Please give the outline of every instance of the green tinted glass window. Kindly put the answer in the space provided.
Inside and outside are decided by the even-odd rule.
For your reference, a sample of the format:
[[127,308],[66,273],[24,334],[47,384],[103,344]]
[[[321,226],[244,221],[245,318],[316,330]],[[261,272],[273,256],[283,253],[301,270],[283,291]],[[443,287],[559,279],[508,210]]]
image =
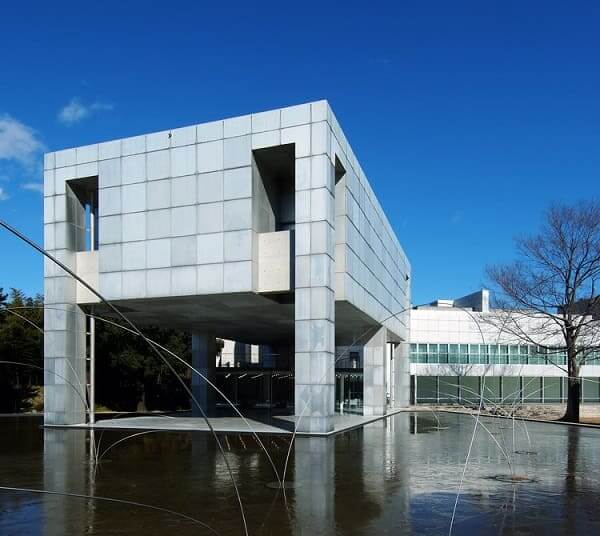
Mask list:
[[458,402],[459,396],[459,378],[454,376],[441,376],[438,378],[439,382],[439,396],[440,402],[454,404]]
[[554,351],[550,350],[547,355],[547,358],[549,362],[554,363],[552,364],[562,365],[566,364],[566,352],[565,352],[561,350],[556,350]]
[[544,401],[550,403],[557,403],[561,402],[562,398],[562,378],[558,377],[544,377]]
[[541,393],[542,381],[541,377],[522,377],[523,397],[523,403],[537,403],[541,402]]
[[520,377],[510,377],[506,376],[502,378],[502,396],[505,404],[510,404],[521,399],[521,392]]
[[488,377],[482,378],[481,383],[483,391],[483,395],[487,401],[496,402],[501,402],[501,388],[500,384],[501,378],[497,376],[492,378],[492,376]]
[[437,401],[437,378],[429,376],[421,376],[416,378],[417,384],[417,402],[421,402],[430,403]]
[[438,348],[438,362],[441,363],[447,363],[448,361],[448,345],[446,344],[440,344]]
[[544,364],[545,362],[545,349],[541,347],[532,347],[532,355],[530,355],[529,362],[535,364]]
[[428,347],[428,357],[427,362],[430,363],[438,363],[438,345],[436,344],[429,344]]
[[496,345],[490,345],[489,348],[489,362],[492,364],[497,364],[501,362],[499,358],[499,347]]
[[480,345],[479,346],[479,363],[482,364],[488,364],[489,360],[488,345],[482,344]]
[[465,376],[460,378],[461,385],[460,394],[461,399],[464,403],[473,404],[478,403],[479,399],[480,378],[472,376]]
[[595,403],[600,402],[600,387],[599,378],[595,377],[589,378],[582,378],[582,390],[583,400],[586,402],[593,402]]

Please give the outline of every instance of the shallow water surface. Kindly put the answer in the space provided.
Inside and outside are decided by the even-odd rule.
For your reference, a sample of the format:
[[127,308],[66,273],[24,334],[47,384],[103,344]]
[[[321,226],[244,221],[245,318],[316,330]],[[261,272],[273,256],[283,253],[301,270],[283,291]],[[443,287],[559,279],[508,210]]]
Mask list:
[[[42,429],[40,418],[28,417],[0,419],[0,486],[30,489],[26,491],[0,490],[0,534],[91,534],[100,535],[203,534],[244,535],[243,521],[227,466],[210,434],[161,432],[139,434],[110,448],[97,466],[90,462],[90,432],[78,430]],[[225,434],[219,436],[240,492],[249,534],[274,535],[299,534],[448,534],[454,506],[475,423],[472,416],[452,414],[403,413],[330,438],[297,438],[292,448],[286,478],[292,487],[282,494],[273,483],[277,480],[267,458],[251,435]],[[600,430],[488,418],[482,418],[473,442],[453,525],[453,534],[600,534]],[[279,472],[283,472],[290,436],[265,436],[261,437]],[[123,431],[94,431],[93,441],[101,452],[129,434]],[[131,501],[136,505],[100,499],[35,493],[34,489]]]

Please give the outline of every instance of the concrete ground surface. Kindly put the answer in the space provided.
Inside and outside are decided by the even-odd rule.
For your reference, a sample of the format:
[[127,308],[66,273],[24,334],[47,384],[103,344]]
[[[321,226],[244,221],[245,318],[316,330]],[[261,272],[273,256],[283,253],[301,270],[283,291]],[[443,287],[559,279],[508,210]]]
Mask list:
[[[206,421],[202,418],[183,416],[156,415],[148,416],[121,417],[98,420],[94,425],[84,424],[67,425],[57,427],[64,428],[124,429],[129,430],[161,430],[184,431],[210,431]],[[297,417],[292,415],[286,416],[275,416],[262,418],[254,416],[245,418],[246,422],[238,416],[228,416],[210,417],[209,421],[215,432],[222,433],[250,433],[252,428],[255,433],[264,434],[290,435],[293,433]],[[377,416],[367,416],[336,413],[333,419],[334,430],[323,434],[319,433],[297,432],[300,436],[329,436],[362,426],[409,409],[393,409],[385,415]]]

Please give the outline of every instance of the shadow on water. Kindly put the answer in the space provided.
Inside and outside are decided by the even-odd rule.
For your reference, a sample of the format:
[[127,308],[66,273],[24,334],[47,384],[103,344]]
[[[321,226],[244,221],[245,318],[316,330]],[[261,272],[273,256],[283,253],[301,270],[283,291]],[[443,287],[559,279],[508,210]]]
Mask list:
[[[248,435],[220,434],[246,506],[250,533],[266,535],[345,534],[446,534],[474,421],[471,416],[451,414],[426,415],[405,413],[329,438],[297,437],[288,468],[290,488],[286,490],[287,508],[282,491],[267,485],[273,482],[273,471],[254,438]],[[84,430],[40,429],[41,418],[0,418],[0,485],[114,498],[143,504],[137,506],[70,496],[50,495],[0,490],[0,534],[129,534],[212,534],[209,529],[175,514],[185,514],[204,523],[222,535],[241,534],[236,501],[225,464],[210,434],[163,432],[139,436],[119,444],[109,452],[95,472],[90,460],[90,433]],[[573,427],[532,423],[528,430],[536,456],[512,455],[515,474],[528,476],[534,481],[517,485],[492,479],[493,475],[510,474],[506,461],[493,440],[483,430],[478,430],[459,503],[453,534],[592,534],[600,532],[600,431]],[[262,437],[276,465],[282,468],[289,443],[289,436]],[[482,422],[511,453],[512,430],[500,430],[501,421],[486,417]],[[122,431],[104,431],[101,443],[106,446],[128,435]],[[156,511],[147,505],[169,510]]]

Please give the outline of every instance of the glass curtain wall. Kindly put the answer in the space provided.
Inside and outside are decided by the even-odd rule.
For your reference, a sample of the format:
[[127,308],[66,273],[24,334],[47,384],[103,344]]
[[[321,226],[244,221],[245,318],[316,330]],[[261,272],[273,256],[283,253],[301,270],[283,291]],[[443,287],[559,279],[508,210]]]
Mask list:
[[[460,404],[471,405],[478,404],[482,395],[484,399],[484,404],[503,404],[507,405],[518,404],[561,403],[566,402],[566,379],[561,377],[498,376],[415,376],[411,382],[412,390],[412,400],[418,404]],[[582,381],[583,385],[582,403],[600,403],[600,377],[583,377]]]
[[[415,363],[446,364],[511,364],[518,365],[533,364],[537,365],[548,364],[566,365],[566,353],[561,349],[547,349],[532,345],[469,344],[465,344],[413,343],[410,347],[411,361]],[[600,350],[590,352],[586,362],[590,364],[600,364]]]

